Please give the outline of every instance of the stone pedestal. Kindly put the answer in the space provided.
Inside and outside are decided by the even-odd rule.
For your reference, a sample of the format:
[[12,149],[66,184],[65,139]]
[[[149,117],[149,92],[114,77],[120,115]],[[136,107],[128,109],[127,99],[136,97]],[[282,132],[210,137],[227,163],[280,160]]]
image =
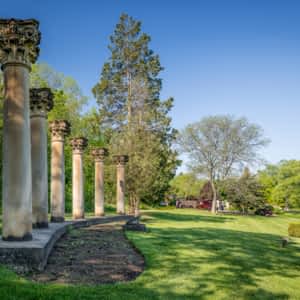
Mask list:
[[51,201],[51,222],[64,222],[65,206],[65,173],[64,150],[64,144],[65,138],[70,132],[70,123],[65,120],[57,120],[49,123],[51,134]]
[[3,119],[3,171],[2,175],[3,183],[3,204],[2,208],[3,212],[3,234],[2,239],[10,241],[20,241],[32,239],[32,204],[31,163],[30,127],[29,92],[29,73],[31,64],[35,62],[39,53],[40,33],[38,29],[39,25],[37,21],[32,19],[26,20],[6,20],[0,19],[0,61],[4,75],[4,96]]
[[83,165],[83,152],[87,145],[87,139],[83,137],[79,137],[71,140],[71,145],[73,150],[72,159],[72,213],[73,219],[84,219],[84,188]]
[[127,161],[128,163],[128,156],[126,155],[116,155],[113,157],[115,164],[116,162],[117,170],[117,197],[117,213],[120,214],[125,214],[125,165]]
[[37,89],[30,89],[31,129],[31,153],[32,175],[32,221],[33,227],[40,228],[48,228],[48,174],[47,151],[47,112],[53,108],[53,94],[49,88],[39,88]]
[[105,214],[104,209],[104,160],[108,153],[107,149],[103,148],[97,148],[92,150],[92,156],[94,157],[95,161],[95,216],[102,216]]

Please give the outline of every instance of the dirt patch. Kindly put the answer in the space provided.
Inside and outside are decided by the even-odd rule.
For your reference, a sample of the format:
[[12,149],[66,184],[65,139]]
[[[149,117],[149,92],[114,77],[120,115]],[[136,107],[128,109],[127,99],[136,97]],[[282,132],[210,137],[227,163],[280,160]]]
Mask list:
[[26,277],[32,280],[40,282],[67,283],[74,284],[78,283],[85,284],[91,284],[112,283],[132,280],[138,276],[144,269],[144,259],[132,246],[126,238],[122,229],[120,223],[111,223],[109,224],[101,224],[79,229],[73,229],[62,237],[55,245],[48,259],[48,263],[44,271],[40,272],[36,271],[26,274]]

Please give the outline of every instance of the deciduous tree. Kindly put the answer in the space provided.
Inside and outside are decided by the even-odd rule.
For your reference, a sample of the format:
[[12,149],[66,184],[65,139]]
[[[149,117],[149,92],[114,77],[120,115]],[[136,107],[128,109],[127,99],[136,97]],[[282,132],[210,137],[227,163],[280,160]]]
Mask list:
[[226,115],[212,116],[203,118],[200,122],[193,123],[187,126],[181,132],[178,139],[180,150],[188,155],[191,169],[198,173],[205,174],[211,182],[214,198],[213,196],[212,212],[216,212],[217,188],[216,181],[225,179],[232,175],[235,170],[240,170],[244,165],[248,165],[256,163],[261,159],[258,151],[269,142],[263,135],[263,131],[260,126],[251,123],[245,118],[236,118]]

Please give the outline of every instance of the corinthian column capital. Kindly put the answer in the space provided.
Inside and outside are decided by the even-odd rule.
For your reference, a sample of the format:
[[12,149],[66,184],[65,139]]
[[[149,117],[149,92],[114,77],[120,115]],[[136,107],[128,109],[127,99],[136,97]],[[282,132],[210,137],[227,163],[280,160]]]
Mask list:
[[129,160],[129,156],[127,155],[114,155],[113,158],[114,163],[118,165],[125,165]]
[[46,117],[48,112],[53,109],[53,93],[52,93],[50,88],[34,88],[30,89],[30,101],[31,117],[35,116],[39,116]]
[[64,141],[65,136],[69,135],[71,130],[71,126],[69,122],[66,120],[56,120],[51,122],[50,122],[49,126],[52,137],[52,141],[56,141],[54,140],[60,141]]
[[72,147],[73,153],[76,153],[81,154],[87,146],[88,144],[88,139],[84,137],[76,137],[78,138],[73,138],[70,143]]
[[40,42],[41,36],[39,29],[39,22],[34,19],[23,20],[13,19],[0,19],[0,62],[2,65],[2,69],[8,64],[19,64],[24,65],[30,68],[31,64],[36,62],[39,53],[39,48],[38,46]]
[[98,161],[103,162],[106,156],[108,156],[108,150],[105,148],[95,148],[93,149],[92,149],[91,153],[95,160],[96,161]]

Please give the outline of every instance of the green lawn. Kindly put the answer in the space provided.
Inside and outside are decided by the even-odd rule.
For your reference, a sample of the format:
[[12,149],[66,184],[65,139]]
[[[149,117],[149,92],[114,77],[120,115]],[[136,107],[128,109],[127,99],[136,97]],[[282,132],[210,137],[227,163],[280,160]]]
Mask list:
[[285,249],[280,246],[280,238],[287,235],[287,227],[290,222],[300,221],[300,217],[295,215],[271,217],[215,216],[195,210],[154,210],[143,213],[149,229],[148,233],[137,233],[129,232],[127,237],[142,251],[146,259],[146,271],[132,283],[98,286],[72,286],[32,283],[18,277],[13,273],[4,268],[0,268],[0,299],[122,299],[126,300],[137,299],[231,299],[300,299],[300,239],[294,239]]

